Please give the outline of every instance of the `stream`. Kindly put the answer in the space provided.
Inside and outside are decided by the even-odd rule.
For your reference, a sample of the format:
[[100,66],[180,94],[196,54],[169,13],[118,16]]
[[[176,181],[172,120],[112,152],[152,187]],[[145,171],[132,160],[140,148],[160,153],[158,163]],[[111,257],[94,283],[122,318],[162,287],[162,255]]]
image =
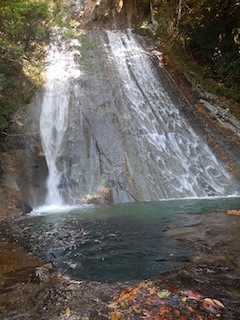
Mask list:
[[[204,238],[202,234],[204,230],[213,236],[222,224],[227,225],[231,218],[225,214],[210,213],[229,208],[235,209],[239,208],[240,198],[212,198],[210,199],[196,199],[174,200],[99,206],[88,205],[72,208],[67,211],[63,209],[58,211],[33,213],[27,217],[1,225],[2,237],[6,237],[12,241],[19,244],[65,274],[80,280],[85,279],[93,281],[108,281],[108,282],[144,279],[172,270],[177,267],[193,261],[199,253],[193,238]],[[220,233],[219,242],[224,240],[225,234]],[[208,241],[211,237],[207,236],[203,241]],[[211,225],[213,217],[215,225]]]

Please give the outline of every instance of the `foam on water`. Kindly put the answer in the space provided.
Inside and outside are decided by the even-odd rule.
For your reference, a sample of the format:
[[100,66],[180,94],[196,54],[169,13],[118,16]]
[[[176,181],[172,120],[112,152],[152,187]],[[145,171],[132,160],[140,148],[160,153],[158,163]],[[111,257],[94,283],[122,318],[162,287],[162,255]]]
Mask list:
[[40,206],[34,209],[29,213],[28,212],[28,216],[33,216],[31,217],[38,216],[53,214],[64,214],[72,212],[77,210],[82,211],[80,210],[85,210],[89,208],[93,208],[95,206],[91,204],[74,205],[70,206],[71,205],[65,205],[61,206],[53,204],[51,205],[46,205]]

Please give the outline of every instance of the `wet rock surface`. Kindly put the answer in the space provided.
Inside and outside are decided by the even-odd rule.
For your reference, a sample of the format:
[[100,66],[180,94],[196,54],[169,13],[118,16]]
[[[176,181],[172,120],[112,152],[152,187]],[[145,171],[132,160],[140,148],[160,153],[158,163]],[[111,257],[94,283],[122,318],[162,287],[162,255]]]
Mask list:
[[[227,168],[235,177],[240,176],[239,157],[239,123],[225,110],[214,106],[211,98],[207,103],[207,97],[196,93],[197,97],[187,99],[163,66],[160,49],[133,34],[117,31],[108,34],[94,30],[80,36],[80,44],[75,49],[79,52],[75,55],[82,76],[74,82],[70,94],[68,111],[70,124],[63,141],[65,149],[57,161],[57,166],[62,173],[59,188],[64,199],[71,202],[116,203],[179,197],[187,195],[192,196],[191,192],[204,196],[214,194],[214,187],[208,185],[208,177],[212,174],[210,169],[206,176],[194,161],[199,155],[199,150],[205,149],[205,142],[213,150],[220,164]],[[19,111],[15,118],[9,142],[16,149],[8,150],[4,167],[5,178],[3,183],[11,187],[16,187],[21,190],[23,201],[33,207],[43,204],[46,194],[46,181],[48,173],[40,142],[39,127],[39,115],[44,92],[39,91],[30,105]],[[191,186],[195,183],[189,176],[185,166],[190,166],[193,175],[197,176],[197,186]],[[197,134],[194,143],[187,139],[193,134],[186,130],[190,125]],[[140,82],[141,75],[150,72],[150,79]],[[205,168],[209,166],[208,160],[211,156],[203,158]],[[191,147],[200,136],[199,147]],[[120,58],[125,69],[118,71]],[[164,157],[165,151],[160,148],[167,150],[167,154],[171,154],[171,159]],[[144,88],[157,80],[155,87]],[[143,72],[141,68],[141,58],[143,66],[150,66]],[[227,183],[226,192],[231,194],[231,188]],[[181,167],[181,161],[189,153],[188,157]],[[179,175],[185,180],[186,190]],[[110,38],[114,47],[110,48]],[[155,65],[150,63],[149,56]],[[138,50],[132,52],[131,47]],[[120,57],[113,57],[117,53]],[[113,39],[117,36],[118,42]],[[214,181],[217,175],[212,176]],[[176,173],[173,178],[172,171]],[[221,174],[226,169],[221,169]],[[109,190],[107,196],[105,190]]]
[[[110,319],[114,309],[109,307],[109,303],[117,299],[132,287],[139,287],[142,279],[131,281],[110,283],[87,281],[81,281],[66,277],[55,270],[49,265],[44,263],[32,254],[19,247],[17,243],[8,243],[5,239],[1,239],[0,246],[1,253],[0,266],[0,319],[47,319],[52,320],[73,319]],[[198,248],[199,253],[193,262],[167,273],[152,278],[150,291],[154,294],[153,287],[158,292],[175,288],[173,294],[161,302],[176,309],[176,300],[181,292],[192,291],[200,295],[204,303],[205,298],[218,299],[224,306],[221,310],[220,317],[201,306],[197,307],[197,303],[194,302],[195,312],[191,311],[193,299],[188,304],[189,309],[185,309],[186,299],[179,310],[182,312],[181,316],[185,315],[187,319],[201,319],[196,317],[197,314],[202,316],[202,319],[237,319],[240,317],[240,286],[239,231],[240,225],[238,216],[229,216],[224,212],[212,212],[208,218],[208,226],[198,222],[198,215],[193,216],[195,223],[188,227],[172,226],[165,230],[169,237],[173,236]],[[120,319],[139,319],[139,314],[133,312],[127,301],[125,306],[117,309],[120,314]],[[137,297],[136,304],[146,301],[150,303],[161,303],[144,291],[141,296]],[[179,317],[169,314],[169,319],[180,319]],[[220,215],[221,220],[216,219]],[[160,305],[161,309],[166,305]],[[153,310],[153,304],[150,309]]]
[[[22,258],[30,265],[19,268],[20,264],[11,271],[1,273],[0,306],[0,315],[2,319],[54,319],[58,320],[67,318],[72,319],[109,319],[112,309],[108,309],[108,303],[119,296],[121,292],[125,289],[136,285],[136,281],[124,283],[103,283],[80,281],[75,281],[61,276],[41,263],[35,265],[28,256],[22,253]],[[221,319],[238,319],[240,305],[239,301],[240,277],[233,272],[230,268],[207,263],[208,264],[192,264],[152,279],[156,289],[160,291],[173,285],[178,291],[185,290],[191,290],[199,293],[205,298],[210,297],[219,300],[225,307],[222,312]],[[206,311],[197,310],[196,313],[203,315],[203,319],[211,319],[206,317]],[[176,301],[170,297],[168,300],[168,304],[176,307]],[[138,319],[138,315],[131,315],[130,319]],[[124,315],[119,319],[129,319],[129,317]],[[196,319],[192,316],[185,319]],[[178,319],[178,317],[170,318],[171,319]]]
[[66,319],[66,309],[70,307],[71,313],[70,319],[107,319],[108,311],[105,302],[109,300],[112,294],[117,291],[124,285],[118,284],[111,285],[93,282],[79,281],[75,281],[64,277],[59,274],[49,266],[44,264],[37,258],[23,250],[15,244],[4,242],[0,243],[1,254],[0,291],[0,315],[1,319]]

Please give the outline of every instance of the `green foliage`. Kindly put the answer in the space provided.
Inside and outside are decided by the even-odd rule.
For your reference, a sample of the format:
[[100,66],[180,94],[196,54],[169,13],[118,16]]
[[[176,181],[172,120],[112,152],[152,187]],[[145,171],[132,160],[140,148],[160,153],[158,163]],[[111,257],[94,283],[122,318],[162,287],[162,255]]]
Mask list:
[[76,55],[75,58],[78,63],[82,65],[89,71],[98,73],[99,70],[94,65],[91,60],[93,58],[93,54],[92,51],[96,46],[97,44],[94,42],[90,41],[88,37],[84,34],[81,34],[78,38],[80,42],[80,44],[79,46],[75,46],[75,50],[76,49],[79,51],[80,55]]
[[50,16],[47,3],[43,1],[31,0],[1,0],[0,3],[0,132],[8,128],[10,115],[15,111],[18,106],[26,102],[29,97],[31,91],[34,87],[34,74],[25,73],[26,66],[32,66],[43,57],[44,49],[44,44],[48,41],[50,33]]
[[44,42],[48,38],[49,34],[49,29],[45,27],[47,22],[50,17],[46,3],[39,1],[26,1],[17,0],[13,1],[5,1],[0,3],[0,30],[2,34],[9,44],[13,44],[18,46],[28,57],[31,53],[35,51],[37,44]]
[[69,29],[71,28],[71,24],[73,12],[72,8],[74,5],[74,0],[67,0],[69,1],[61,0],[53,0],[52,11],[52,13],[54,24],[60,27]]
[[153,0],[155,17],[158,23],[158,34],[167,41],[172,46],[180,45],[191,58],[203,67],[203,73],[206,77],[213,78],[221,84],[219,91],[224,93],[225,96],[227,92],[235,101],[239,102],[240,82],[240,6],[238,0],[201,0],[197,1],[189,0],[172,0],[168,1],[162,0]]
[[74,32],[72,28],[64,28],[61,34],[63,40],[73,39],[77,37],[76,33]]

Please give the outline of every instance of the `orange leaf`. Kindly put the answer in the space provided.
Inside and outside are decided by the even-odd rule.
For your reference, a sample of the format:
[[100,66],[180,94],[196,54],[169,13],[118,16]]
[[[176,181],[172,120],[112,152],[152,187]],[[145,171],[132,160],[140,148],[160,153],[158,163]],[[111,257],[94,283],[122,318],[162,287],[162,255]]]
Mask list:
[[123,289],[120,295],[121,299],[122,297],[123,296],[129,293],[130,289],[126,288],[124,289]]
[[160,308],[159,313],[161,316],[165,314],[166,313],[170,313],[171,311],[171,307],[167,306],[164,306]]
[[188,320],[188,316],[184,315],[185,316],[181,316],[180,320]]
[[186,306],[189,311],[191,312],[195,312],[195,308],[194,310],[190,305],[188,305]]
[[150,289],[150,295],[152,295],[156,293],[156,288],[154,287]]
[[201,295],[200,295],[194,291],[190,290],[188,291],[180,291],[180,293],[181,293],[190,299],[194,300],[198,300],[198,301],[202,299]]
[[168,290],[172,293],[177,293],[178,292],[178,288],[176,288],[176,287],[172,285],[168,285]]
[[197,319],[199,320],[203,320],[202,316],[198,314],[196,314]]
[[114,312],[110,314],[110,320],[121,320],[121,313],[119,312]]
[[145,282],[140,282],[142,283],[139,283],[136,287],[137,290],[142,288],[146,288],[147,286]]
[[240,210],[229,210],[228,209],[227,214],[232,215],[240,215]]
[[176,309],[175,308],[174,313],[175,315],[179,317],[180,315],[180,311]]
[[127,293],[123,295],[121,295],[121,299],[124,300],[128,299],[132,296],[128,293]]
[[151,299],[147,300],[144,302],[143,303],[144,305],[148,305],[153,306],[154,304],[154,300],[149,300]]
[[134,297],[130,297],[127,301],[128,304],[133,304],[134,299],[132,298]]
[[131,296],[135,294],[136,289],[133,287],[129,287],[131,288],[127,288],[123,289],[120,295],[121,298],[124,298],[122,297],[128,294]]
[[187,290],[183,291],[180,291],[181,294],[188,296],[189,292],[190,291],[185,291]]

